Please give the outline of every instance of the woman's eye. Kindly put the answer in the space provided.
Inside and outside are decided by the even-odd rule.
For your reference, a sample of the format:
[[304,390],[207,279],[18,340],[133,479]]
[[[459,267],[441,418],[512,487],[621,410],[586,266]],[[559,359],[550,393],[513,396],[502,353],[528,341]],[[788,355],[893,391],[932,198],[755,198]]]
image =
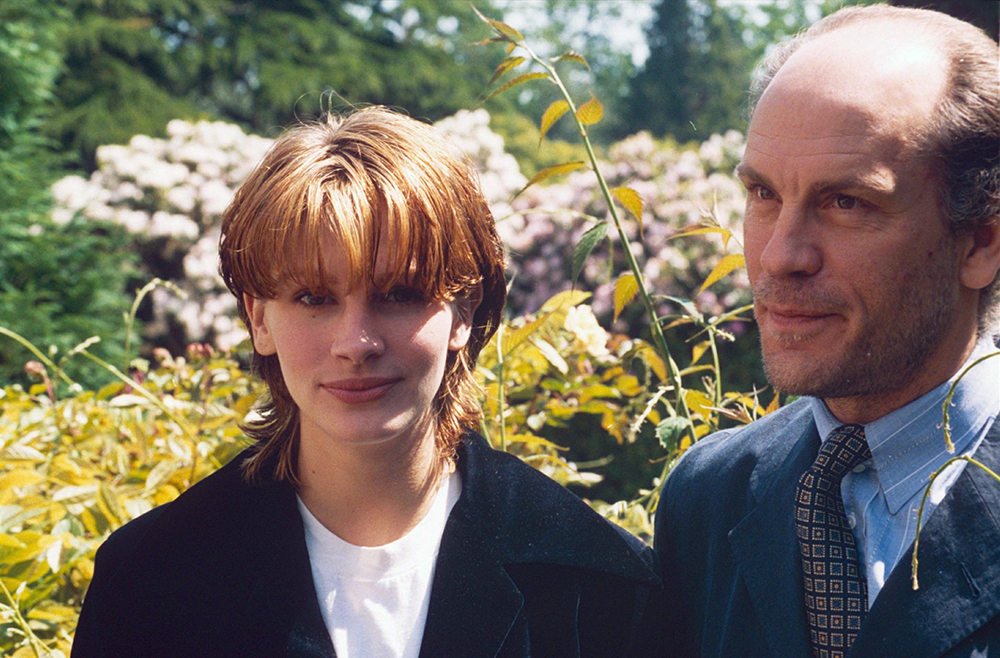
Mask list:
[[303,292],[296,297],[296,301],[306,306],[318,306],[330,303],[332,300],[331,296],[308,292]]
[[395,288],[386,293],[384,300],[395,303],[415,303],[423,301],[423,296],[419,291],[408,288]]
[[857,208],[859,201],[857,198],[847,195],[837,195],[834,200],[835,207],[840,210],[852,210]]

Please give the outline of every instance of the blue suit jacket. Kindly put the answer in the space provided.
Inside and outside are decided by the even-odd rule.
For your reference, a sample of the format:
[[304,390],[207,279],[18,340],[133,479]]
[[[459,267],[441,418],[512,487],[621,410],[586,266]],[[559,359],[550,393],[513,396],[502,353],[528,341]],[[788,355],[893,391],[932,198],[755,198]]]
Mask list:
[[[802,399],[746,427],[720,432],[697,443],[680,461],[665,483],[656,519],[656,549],[662,565],[665,591],[671,594],[668,630],[674,634],[670,642],[679,656],[809,658],[800,558],[793,520],[794,493],[798,478],[814,461],[821,443],[807,402]],[[910,575],[912,547],[889,576],[869,612],[849,656],[887,658],[1000,657],[1000,483],[970,464],[923,528],[919,546],[919,591],[912,590]],[[1000,422],[995,423],[974,457],[1000,473]]]
[[[450,514],[441,542],[420,654],[421,658],[486,658],[647,656],[652,654],[662,613],[650,609],[660,599],[651,551],[635,538],[601,518],[573,494],[511,455],[491,450],[482,437],[469,434],[459,448],[458,466],[463,478],[463,493]],[[334,658],[334,649],[320,613],[294,490],[287,484],[246,485],[239,473],[238,458],[176,499],[117,530],[98,551],[94,576],[86,596],[72,651],[73,658],[119,657],[282,657]]]

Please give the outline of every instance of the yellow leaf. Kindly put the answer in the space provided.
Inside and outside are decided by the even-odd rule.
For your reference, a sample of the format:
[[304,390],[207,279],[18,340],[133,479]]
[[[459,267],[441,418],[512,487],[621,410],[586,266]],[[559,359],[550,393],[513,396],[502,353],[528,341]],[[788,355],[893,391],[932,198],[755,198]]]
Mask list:
[[0,534],[0,548],[13,548],[17,549],[24,548],[25,545],[20,541],[8,534],[4,533],[5,534]]
[[603,107],[592,93],[592,98],[577,109],[576,115],[581,124],[588,125],[592,125],[597,123],[603,118]]
[[666,365],[662,359],[652,346],[646,345],[637,350],[637,354],[641,355],[647,362],[660,381],[667,381],[667,376]]
[[704,392],[692,389],[684,390],[684,397],[689,410],[694,414],[698,414],[707,419],[711,414],[711,410],[713,406],[713,400],[707,395]]
[[700,293],[735,269],[745,265],[745,257],[741,254],[731,254],[724,257],[715,267],[702,285],[698,292]]
[[591,67],[583,55],[576,51],[570,50],[555,58],[552,62],[557,62],[563,60],[569,60],[585,66],[589,71]]
[[557,100],[550,105],[544,113],[541,120],[539,144],[553,124],[567,112],[569,108],[569,104],[564,100]]
[[0,477],[0,492],[10,489],[24,487],[39,483],[45,479],[44,476],[33,470],[27,469],[15,469]]
[[639,285],[633,273],[629,272],[621,275],[615,284],[613,296],[614,308],[613,321],[617,321],[618,317],[626,304],[634,298],[639,289]]
[[31,386],[29,390],[29,395],[33,396],[42,394],[47,392],[47,386],[43,383],[39,383]]
[[541,170],[535,174],[518,194],[520,194],[529,187],[535,184],[553,177],[569,173],[587,165],[582,161],[574,161],[557,165],[551,166]]
[[487,101],[501,93],[517,85],[536,79],[547,78],[548,74],[540,72],[534,72],[530,73],[525,73],[517,76],[489,94],[485,100]]
[[486,86],[489,87],[494,82],[512,69],[517,67],[525,61],[525,58],[521,56],[505,58],[496,68],[491,78]]
[[672,235],[669,239],[674,239],[684,237],[717,233],[722,236],[724,250],[727,246],[729,241],[732,236],[732,231],[719,227],[696,227],[683,228],[680,233]]
[[610,190],[614,197],[627,209],[635,216],[639,224],[640,234],[642,233],[643,227],[642,215],[644,207],[644,203],[641,197],[634,189],[627,187],[616,187]]
[[523,37],[519,31],[505,23],[496,20],[490,19],[485,16],[472,4],[472,9],[481,20],[491,26],[499,35],[508,39],[519,41],[523,41]]
[[775,391],[774,396],[772,400],[768,406],[764,411],[762,415],[766,415],[771,413],[775,411],[779,408],[779,397],[780,395],[778,391]]
[[692,352],[692,358],[691,365],[696,364],[710,346],[710,341],[705,340],[699,343],[693,347]]

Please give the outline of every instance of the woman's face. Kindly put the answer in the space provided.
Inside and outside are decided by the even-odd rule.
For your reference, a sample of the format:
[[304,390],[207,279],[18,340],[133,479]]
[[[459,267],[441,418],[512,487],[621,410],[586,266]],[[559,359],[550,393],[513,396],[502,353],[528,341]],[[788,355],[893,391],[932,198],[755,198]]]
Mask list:
[[[469,339],[474,304],[467,299],[450,302],[424,299],[420,293],[400,285],[383,294],[362,285],[348,291],[345,283],[351,279],[341,246],[330,236],[325,248],[325,286],[317,291],[287,281],[272,300],[245,298],[257,351],[263,355],[277,355],[288,392],[300,410],[300,439],[303,449],[312,452],[337,444],[370,444],[394,441],[409,443],[434,440],[433,400],[441,384],[449,351],[462,349]],[[375,270],[376,284],[387,269],[386,258],[379,254]]]

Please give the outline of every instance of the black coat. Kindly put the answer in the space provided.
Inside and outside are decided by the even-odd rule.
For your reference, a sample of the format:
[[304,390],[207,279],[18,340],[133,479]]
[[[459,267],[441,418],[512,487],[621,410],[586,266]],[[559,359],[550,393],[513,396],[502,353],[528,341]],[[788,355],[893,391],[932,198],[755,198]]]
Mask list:
[[[670,616],[674,655],[693,658],[806,658],[810,656],[799,549],[794,522],[795,488],[799,477],[814,462],[821,443],[808,402],[802,399],[746,427],[704,438],[683,457],[666,481],[657,513],[656,544],[674,611]],[[895,566],[865,618],[848,658],[1000,658],[1000,484],[981,469],[968,465],[922,529],[919,546],[919,590],[913,591],[910,579],[912,545]],[[995,471],[1000,471],[1000,424],[995,422],[974,457]]]
[[[635,538],[601,518],[574,495],[514,457],[491,449],[482,437],[469,434],[457,452],[464,491],[449,516],[441,542],[420,657],[608,657],[654,655],[654,627],[664,624],[652,552]],[[301,519],[292,486],[274,482],[252,487],[242,480],[238,458],[170,503],[155,509],[114,532],[97,552],[94,577],[85,598],[71,658],[126,656],[333,657],[334,652],[315,593]]]

